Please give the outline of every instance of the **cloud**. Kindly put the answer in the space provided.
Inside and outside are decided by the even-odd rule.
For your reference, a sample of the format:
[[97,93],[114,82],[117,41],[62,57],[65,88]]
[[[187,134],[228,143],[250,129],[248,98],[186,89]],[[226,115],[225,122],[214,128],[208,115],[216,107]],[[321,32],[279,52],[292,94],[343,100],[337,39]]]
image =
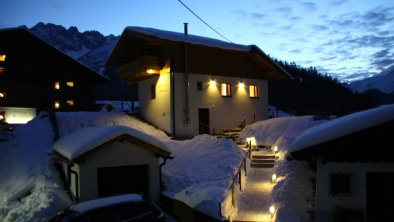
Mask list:
[[249,16],[253,19],[261,20],[265,18],[266,15],[259,13],[249,13]]
[[334,6],[340,6],[344,4],[350,0],[334,0],[330,3]]
[[388,56],[390,52],[389,53],[389,49],[386,49],[379,51],[374,54],[373,55],[374,58],[383,58]]
[[311,26],[314,31],[318,32],[322,31],[329,30],[329,27],[328,27],[324,25],[313,25]]
[[278,13],[282,14],[284,16],[289,16],[293,13],[293,9],[291,7],[285,6],[283,7],[277,8],[275,11]]
[[305,11],[311,13],[311,12],[315,12],[317,9],[317,5],[315,3],[311,2],[305,2],[301,4],[303,5],[302,6]]
[[229,12],[232,14],[237,17],[239,18],[237,19],[243,19],[247,17],[247,12],[246,12],[243,10],[238,9],[240,10],[236,10]]

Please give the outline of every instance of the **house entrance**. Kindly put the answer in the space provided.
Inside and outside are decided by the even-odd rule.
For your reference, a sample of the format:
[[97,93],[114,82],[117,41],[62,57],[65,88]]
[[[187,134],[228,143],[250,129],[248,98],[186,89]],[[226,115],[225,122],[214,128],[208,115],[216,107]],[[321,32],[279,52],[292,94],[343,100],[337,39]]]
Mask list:
[[146,196],[149,196],[148,189],[149,185],[148,178],[148,165],[132,165],[128,166],[109,167],[97,168],[97,174],[98,196],[101,197],[112,195],[127,193],[135,193],[142,194]]
[[367,221],[394,221],[394,213],[393,208],[391,203],[394,199],[394,173],[390,172],[378,173],[366,173],[367,191]]
[[199,108],[199,134],[210,134],[210,123],[209,108]]

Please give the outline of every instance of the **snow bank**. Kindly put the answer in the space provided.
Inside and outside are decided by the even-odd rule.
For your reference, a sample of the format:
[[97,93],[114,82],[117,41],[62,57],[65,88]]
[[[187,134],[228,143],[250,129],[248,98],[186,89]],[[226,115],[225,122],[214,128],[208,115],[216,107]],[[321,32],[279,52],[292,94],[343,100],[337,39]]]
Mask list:
[[232,140],[228,139],[217,139],[211,136],[205,135],[200,135],[190,140],[182,141],[171,141],[167,143],[168,147],[175,158],[167,162],[163,169],[163,179],[166,189],[164,194],[172,198],[174,198],[185,203],[189,206],[207,214],[213,217],[221,219],[220,214],[219,204],[223,202],[228,193],[233,178],[244,156],[244,152],[238,148]]
[[69,204],[71,202],[63,191],[60,181],[55,170],[50,162],[52,154],[51,148],[53,141],[53,134],[49,119],[44,112],[31,121],[16,128],[14,139],[8,142],[0,143],[0,149],[2,153],[0,156],[0,221],[40,221],[51,216],[57,211]]

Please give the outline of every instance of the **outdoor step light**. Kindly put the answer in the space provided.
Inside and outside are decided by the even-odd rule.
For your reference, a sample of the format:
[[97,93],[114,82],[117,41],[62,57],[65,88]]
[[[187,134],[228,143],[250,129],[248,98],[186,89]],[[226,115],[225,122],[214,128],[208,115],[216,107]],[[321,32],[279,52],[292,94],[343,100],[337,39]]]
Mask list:
[[274,184],[278,183],[277,182],[277,176],[274,172],[274,174],[272,174],[272,178],[271,182]]

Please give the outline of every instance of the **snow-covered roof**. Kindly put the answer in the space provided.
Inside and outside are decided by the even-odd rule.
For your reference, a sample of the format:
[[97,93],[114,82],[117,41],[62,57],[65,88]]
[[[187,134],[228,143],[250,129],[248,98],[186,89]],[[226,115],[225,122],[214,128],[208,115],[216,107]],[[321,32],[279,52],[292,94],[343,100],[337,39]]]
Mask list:
[[82,202],[74,205],[69,208],[70,211],[84,212],[85,211],[111,205],[129,202],[139,202],[143,200],[142,196],[141,196],[137,194],[126,194],[122,195],[119,195],[101,198]]
[[110,140],[118,137],[124,135],[128,135],[132,137],[136,138],[162,150],[170,155],[170,152],[166,148],[166,144],[152,136],[138,130],[124,126],[104,126],[102,127],[85,127],[80,130],[70,134],[59,140],[53,145],[53,150],[60,154],[69,160],[73,160],[82,155],[96,148],[106,142]]
[[179,42],[183,42],[191,44],[202,45],[211,47],[215,47],[225,49],[243,51],[249,51],[252,46],[241,45],[210,38],[199,36],[181,33],[177,32],[167,31],[151,28],[141,27],[134,27],[130,26],[125,29],[127,31],[140,33],[160,39],[162,39]]
[[290,149],[291,152],[295,152],[338,138],[370,128],[390,121],[394,120],[394,104],[379,107],[350,114],[321,124],[310,128],[303,133],[291,144]]

